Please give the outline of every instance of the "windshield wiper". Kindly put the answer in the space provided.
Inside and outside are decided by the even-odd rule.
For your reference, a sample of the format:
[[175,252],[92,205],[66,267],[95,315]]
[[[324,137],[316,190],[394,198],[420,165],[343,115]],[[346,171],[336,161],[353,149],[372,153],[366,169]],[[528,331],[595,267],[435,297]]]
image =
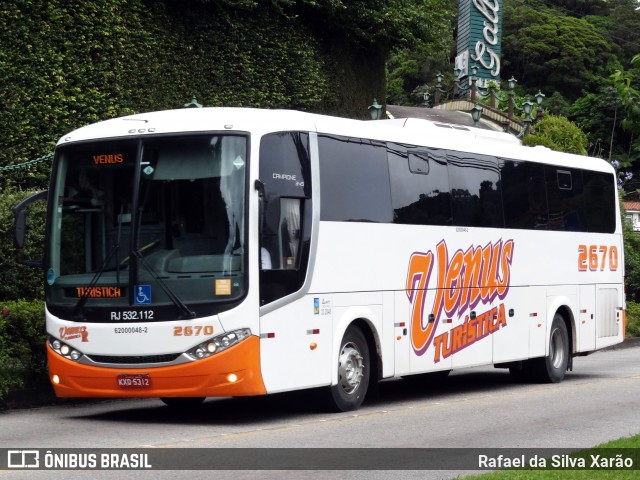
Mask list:
[[157,272],[146,259],[140,250],[132,250],[131,255],[137,258],[145,268],[149,271],[165,293],[174,304],[182,313],[187,318],[195,318],[196,314],[182,301],[176,293],[172,291],[170,287],[165,283]]
[[[99,269],[95,273],[90,283],[84,290],[77,303],[76,303],[73,316],[75,317],[76,321],[85,320],[83,313],[84,306],[87,300],[90,296],[90,293],[93,287],[95,287],[99,279],[106,270],[107,272],[107,266],[114,255],[116,255],[119,249],[119,242],[115,242],[108,253]],[[120,267],[116,267],[118,273]],[[120,275],[117,273],[118,279]]]

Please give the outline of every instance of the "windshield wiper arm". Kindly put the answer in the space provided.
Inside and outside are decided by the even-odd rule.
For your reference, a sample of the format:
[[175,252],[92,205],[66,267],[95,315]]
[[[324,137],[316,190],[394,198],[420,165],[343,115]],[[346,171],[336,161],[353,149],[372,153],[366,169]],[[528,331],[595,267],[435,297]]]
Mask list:
[[131,254],[136,257],[145,268],[149,271],[165,293],[174,304],[182,313],[187,318],[195,318],[196,314],[179,298],[162,279],[156,270],[151,266],[142,253],[138,250],[132,250]]
[[105,271],[107,271],[107,266],[112,258],[118,251],[120,246],[118,241],[112,245],[112,246],[100,267],[95,273],[90,282],[83,292],[75,306],[73,315],[79,320],[84,320],[83,309],[90,295],[91,289],[96,286],[97,282]]

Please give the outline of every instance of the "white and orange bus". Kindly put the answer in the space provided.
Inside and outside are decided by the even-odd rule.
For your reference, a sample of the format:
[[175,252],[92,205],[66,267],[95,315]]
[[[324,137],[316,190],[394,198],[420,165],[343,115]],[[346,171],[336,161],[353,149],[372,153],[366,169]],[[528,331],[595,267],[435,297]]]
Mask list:
[[[604,160],[521,146],[516,138],[506,134],[413,119],[358,121],[291,111],[221,108],[198,108],[140,114],[101,122],[66,134],[57,144],[49,193],[45,259],[48,369],[58,397],[159,397],[169,404],[183,404],[209,397],[256,395],[326,386],[327,397],[338,410],[358,409],[372,381],[488,364],[511,369],[512,374],[558,383],[572,367],[572,358],[621,342],[624,334],[623,246],[614,169]],[[16,207],[18,238],[24,230],[23,205]]]

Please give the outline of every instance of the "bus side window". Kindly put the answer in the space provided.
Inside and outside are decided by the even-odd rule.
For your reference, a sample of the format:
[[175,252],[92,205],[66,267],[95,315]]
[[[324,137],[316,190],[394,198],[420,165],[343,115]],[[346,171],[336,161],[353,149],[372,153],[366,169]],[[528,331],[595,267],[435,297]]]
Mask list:
[[301,207],[302,203],[301,199],[289,198],[280,198],[274,201],[279,201],[279,208],[275,209],[279,213],[277,221],[273,223],[275,228],[264,230],[261,240],[261,268],[264,270],[286,270],[298,268],[298,255],[300,250],[301,232]]
[[427,225],[452,225],[451,200],[447,170],[446,156],[444,150],[430,149],[404,152],[397,147],[388,151],[388,160],[393,211],[393,222],[400,224]]

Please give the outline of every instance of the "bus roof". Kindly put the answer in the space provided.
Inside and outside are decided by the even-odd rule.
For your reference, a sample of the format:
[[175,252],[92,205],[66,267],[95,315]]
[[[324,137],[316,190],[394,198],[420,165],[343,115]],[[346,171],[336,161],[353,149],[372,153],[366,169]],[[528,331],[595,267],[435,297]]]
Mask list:
[[342,118],[290,110],[275,110],[246,108],[207,107],[203,108],[187,108],[143,113],[111,119],[82,127],[60,138],[58,146],[88,140],[177,133],[214,131],[249,132],[259,135],[281,131],[312,131],[320,133],[392,142],[497,156],[512,159],[571,166],[601,171],[613,172],[611,165],[602,159],[556,152],[545,147],[523,147],[516,137],[506,133],[413,118],[370,121]]

